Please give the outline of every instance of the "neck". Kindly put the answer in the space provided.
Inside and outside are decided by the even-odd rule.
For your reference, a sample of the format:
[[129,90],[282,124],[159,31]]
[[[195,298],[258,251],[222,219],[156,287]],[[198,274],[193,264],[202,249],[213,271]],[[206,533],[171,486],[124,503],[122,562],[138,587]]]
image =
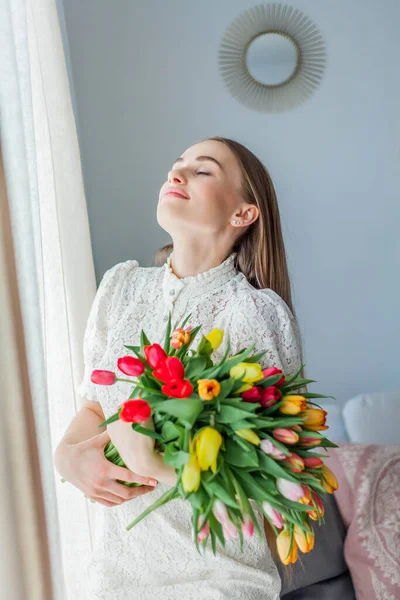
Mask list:
[[196,275],[207,271],[219,265],[231,254],[232,250],[231,245],[219,245],[208,243],[209,240],[200,241],[192,240],[178,240],[174,239],[171,266],[173,272],[177,277],[182,278]]

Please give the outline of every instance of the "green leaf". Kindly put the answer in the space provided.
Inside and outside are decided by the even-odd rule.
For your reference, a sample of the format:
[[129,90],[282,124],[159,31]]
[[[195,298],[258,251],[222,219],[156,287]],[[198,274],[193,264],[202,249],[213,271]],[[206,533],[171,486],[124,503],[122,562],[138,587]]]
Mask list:
[[[251,363],[258,363],[262,357],[266,354],[267,351],[263,351],[250,357],[247,357],[246,362]],[[258,383],[257,384],[258,386]]]
[[203,356],[207,358],[208,358],[212,355],[213,350],[212,346],[209,340],[203,335],[199,344],[196,352],[199,356]]
[[133,422],[132,427],[132,429],[142,434],[152,438],[156,440],[163,441],[164,441],[163,436],[154,431],[143,427],[139,424],[134,424]]
[[[229,404],[228,398],[228,397],[232,390],[236,382],[237,381],[233,378],[229,378],[221,381],[220,384],[221,389],[218,398],[221,402],[223,401]],[[233,399],[229,399],[230,400],[237,401],[237,399],[231,398]]]
[[233,508],[238,508],[237,504],[233,497],[228,493],[223,485],[221,485],[219,478],[211,479],[211,474],[208,472],[202,472],[202,483],[210,497],[213,495],[220,499],[224,504]]
[[[226,397],[222,402],[222,404],[232,406],[248,412],[255,413],[260,406],[260,404],[256,403],[244,402],[241,398],[233,397]],[[230,381],[237,382],[232,377]]]
[[217,422],[222,423],[230,423],[238,420],[245,419],[252,416],[252,413],[249,411],[237,408],[224,404],[221,407],[220,413],[216,415]]
[[339,446],[332,442],[327,438],[324,438],[321,444],[321,447],[328,448],[335,448],[339,447]]
[[295,381],[296,379],[300,374],[302,370],[305,366],[305,364],[301,364],[297,371],[289,377],[285,377],[285,385],[287,385]]
[[333,396],[331,396],[323,395],[318,393],[314,393],[304,392],[306,393],[302,393],[301,395],[308,399],[315,398],[326,398],[337,399]]
[[[318,381],[304,378],[298,378],[295,382],[288,384],[286,383],[282,386],[285,394],[292,393],[292,389],[293,390],[308,384],[317,382]],[[305,394],[301,394],[302,396]]]
[[196,356],[189,359],[185,371],[185,378],[192,380],[196,380],[199,379],[204,371],[206,363],[206,357],[202,356]]
[[236,478],[234,476],[231,470],[228,470],[228,474],[231,478],[237,495],[238,495],[242,511],[243,513],[248,513],[250,517],[253,522],[255,529],[261,539],[264,539],[256,517],[254,513],[253,508],[243,489]]
[[258,482],[254,480],[253,476],[249,473],[242,469],[237,468],[235,471],[235,476],[238,481],[243,488],[248,498],[257,501],[263,501],[267,499],[267,495],[266,491]]
[[253,429],[258,428],[256,424],[250,421],[244,420],[239,420],[230,424],[230,427],[235,431],[241,429]]
[[270,494],[277,495],[277,491],[275,483],[275,478],[273,478],[269,475],[267,473],[263,473],[259,475],[253,473],[253,478],[256,483],[264,490]]
[[157,406],[157,411],[167,413],[182,420],[184,422],[191,426],[194,424],[197,418],[204,409],[204,403],[200,400],[188,398],[189,399],[178,399],[166,400],[158,405]]
[[209,515],[209,521],[210,529],[216,536],[220,542],[223,547],[225,546],[225,540],[224,538],[222,526],[215,517],[212,511],[211,511]]
[[192,492],[188,497],[188,501],[190,502],[192,506],[200,511],[203,511],[205,507],[209,504],[209,497],[205,490],[203,486],[200,486],[196,492]]
[[141,352],[143,355],[144,351],[144,346],[150,346],[151,344],[151,343],[148,338],[143,329],[141,332],[140,340],[141,346]]
[[166,421],[162,427],[162,433],[163,437],[166,442],[179,439],[180,445],[183,441],[185,429],[181,426],[176,424],[171,421]]
[[245,450],[238,444],[229,437],[225,439],[225,450],[223,454],[225,460],[228,464],[239,467],[258,467],[258,459],[256,450],[254,446],[249,446],[249,450]]
[[166,447],[164,455],[164,462],[169,466],[173,467],[177,469],[183,466],[188,462],[189,458],[189,453],[183,451],[177,448],[173,443],[169,443]]
[[171,321],[171,314],[170,312],[169,316],[166,329],[164,341],[164,345],[163,349],[167,354],[170,348],[170,344],[171,328],[172,328]]
[[278,464],[274,459],[260,451],[258,451],[259,464],[261,469],[277,478],[284,478],[296,483],[299,481],[289,472]]

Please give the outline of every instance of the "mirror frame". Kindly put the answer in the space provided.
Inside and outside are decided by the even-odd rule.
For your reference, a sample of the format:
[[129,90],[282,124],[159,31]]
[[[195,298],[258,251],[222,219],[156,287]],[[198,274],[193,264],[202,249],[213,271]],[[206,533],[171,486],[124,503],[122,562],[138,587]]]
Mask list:
[[[218,53],[218,63],[221,76],[232,95],[241,103],[252,109],[263,112],[281,112],[289,110],[301,104],[310,97],[320,84],[325,71],[327,54],[324,41],[314,22],[301,11],[290,6],[278,4],[261,4],[243,12],[230,24],[222,39]],[[290,39],[297,49],[297,66],[291,77],[283,83],[275,85],[263,84],[255,79],[249,71],[246,62],[247,49],[256,38],[267,33],[279,34]]]

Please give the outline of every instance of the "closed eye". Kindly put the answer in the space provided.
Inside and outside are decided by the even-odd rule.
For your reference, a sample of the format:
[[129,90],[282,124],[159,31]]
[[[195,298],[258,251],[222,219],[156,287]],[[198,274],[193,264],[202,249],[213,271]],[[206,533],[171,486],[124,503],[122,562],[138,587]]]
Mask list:
[[210,175],[212,174],[208,172],[204,172],[198,171],[197,174],[202,175]]

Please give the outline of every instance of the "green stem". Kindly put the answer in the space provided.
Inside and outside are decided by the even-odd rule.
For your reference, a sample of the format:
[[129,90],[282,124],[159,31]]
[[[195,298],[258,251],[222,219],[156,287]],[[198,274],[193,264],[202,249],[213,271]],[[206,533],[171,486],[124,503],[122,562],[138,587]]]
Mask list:
[[179,494],[177,490],[177,486],[176,486],[166,491],[166,492],[155,502],[144,511],[131,523],[126,527],[126,530],[129,531],[149,514],[156,509],[162,506],[172,500],[179,497]]

